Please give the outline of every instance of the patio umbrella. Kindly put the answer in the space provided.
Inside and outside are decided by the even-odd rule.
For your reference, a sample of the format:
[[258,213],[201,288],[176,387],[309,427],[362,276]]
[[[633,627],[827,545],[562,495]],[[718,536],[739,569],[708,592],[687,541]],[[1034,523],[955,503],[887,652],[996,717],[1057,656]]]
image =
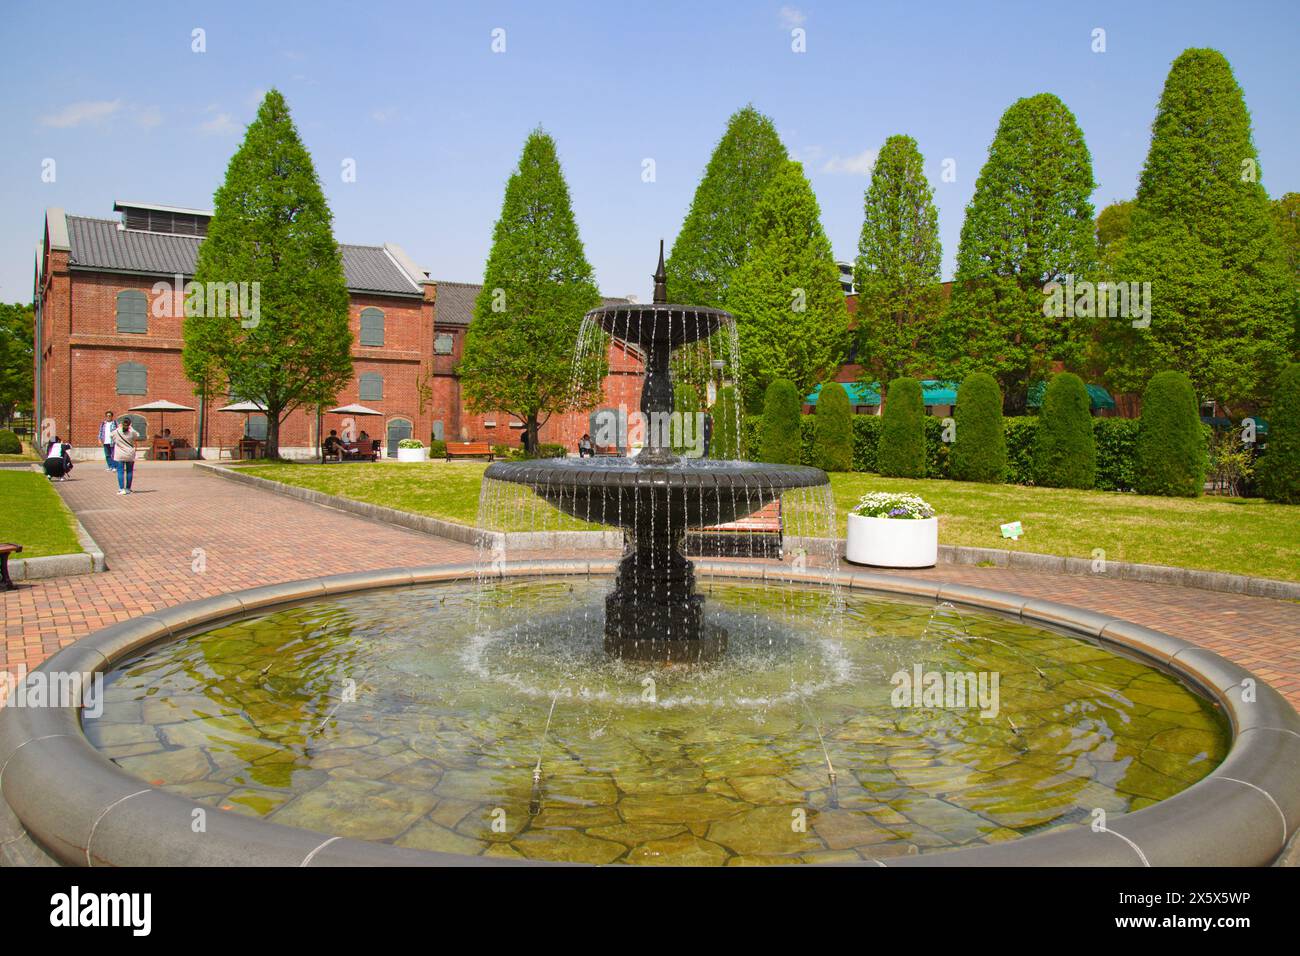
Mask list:
[[[376,416],[383,417],[384,413],[382,412],[357,403],[354,403],[325,410],[329,413],[350,416]],[[318,438],[320,429],[318,426]]]
[[241,413],[246,416],[246,420],[244,434],[248,435],[248,416],[254,413],[266,414],[266,410],[258,404],[250,400],[242,400],[223,407],[217,411],[226,412]]
[[165,414],[169,412],[176,412],[195,411],[195,408],[166,400],[158,400],[129,408],[129,412],[157,412],[160,416],[159,432],[162,432],[165,421]]

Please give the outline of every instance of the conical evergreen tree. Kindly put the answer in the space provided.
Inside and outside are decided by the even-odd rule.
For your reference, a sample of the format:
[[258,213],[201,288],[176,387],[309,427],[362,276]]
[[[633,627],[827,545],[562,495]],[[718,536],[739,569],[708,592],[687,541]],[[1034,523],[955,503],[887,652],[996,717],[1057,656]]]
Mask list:
[[802,446],[801,423],[801,392],[787,379],[775,379],[766,389],[760,438],[759,461],[778,464],[800,464]]
[[1035,475],[1038,484],[1049,487],[1090,489],[1095,485],[1096,461],[1095,437],[1088,393],[1082,379],[1073,373],[1063,372],[1054,376],[1046,387],[1038,421],[1035,451]]
[[789,157],[771,120],[749,105],[735,113],[729,120],[724,135],[715,148],[682,227],[675,240],[666,267],[670,296],[674,302],[717,307],[724,307],[732,277],[746,257],[750,221],[756,205],[774,174]]
[[[214,197],[214,213],[199,249],[194,281],[206,297],[202,308],[187,295],[182,362],[187,374],[201,392],[210,392],[223,377],[235,395],[261,403],[267,412],[267,456],[278,457],[280,424],[293,409],[330,403],[352,378],[349,298],[340,252],[332,232],[332,217],[310,156],[300,140],[283,96],[275,89],[266,94]],[[256,289],[256,314],[242,315],[230,308],[230,283],[247,283],[248,296],[234,296],[252,307]],[[226,292],[227,309],[211,309],[206,289],[222,287]]]
[[848,472],[852,470],[853,460],[853,439],[852,412],[847,392],[843,384],[832,380],[823,383],[815,411],[814,458],[815,465],[828,472]]
[[1159,369],[1181,370],[1191,378],[1200,399],[1216,399],[1230,407],[1261,400],[1269,383],[1291,354],[1296,316],[1296,290],[1261,179],[1248,113],[1241,90],[1225,57],[1213,49],[1188,49],[1174,61],[1160,99],[1147,160],[1140,179],[1130,232],[1115,272],[1121,281],[1151,284],[1150,326],[1135,328],[1130,317],[1101,321],[1111,383],[1122,390],[1137,390]]
[[926,474],[925,417],[922,386],[915,378],[899,378],[889,383],[885,396],[877,458],[878,473],[887,477],[922,478]]
[[952,298],[940,328],[940,346],[946,378],[961,379],[971,371],[988,370],[998,379],[1008,411],[1022,411],[1029,383],[1044,376],[1056,360],[1076,367],[1084,357],[1091,318],[1045,315],[1044,286],[1073,276],[1076,280],[1091,278],[1096,268],[1097,254],[1090,194],[1095,187],[1089,151],[1073,114],[1057,96],[1044,93],[1017,101],[1004,113],[967,210],[962,230]]
[[536,447],[537,431],[553,413],[598,402],[604,355],[593,357],[592,366],[577,377],[582,388],[575,395],[573,357],[582,317],[601,302],[591,266],[586,259],[553,139],[539,128],[528,136],[517,167],[507,182],[501,215],[496,224],[481,291],[467,335],[459,369],[463,397],[471,411],[507,411],[525,423],[531,447]]
[[821,225],[819,206],[800,164],[788,160],[773,177],[753,214],[748,257],[735,275],[727,297],[727,307],[736,318],[743,376],[742,395],[748,402],[763,394],[774,379],[789,379],[803,396],[835,367],[845,352],[848,316],[831,247]]
[[906,373],[932,371],[930,340],[941,306],[940,268],[942,253],[932,189],[923,171],[923,159],[914,139],[904,135],[889,136],[877,158],[864,204],[865,212],[856,266],[858,359],[869,373],[868,380],[887,381]]
[[1007,472],[1007,449],[1002,408],[1002,396],[993,376],[983,371],[969,374],[959,387],[955,412],[955,438],[950,455],[950,469],[953,477],[959,480],[982,482],[1002,482]]

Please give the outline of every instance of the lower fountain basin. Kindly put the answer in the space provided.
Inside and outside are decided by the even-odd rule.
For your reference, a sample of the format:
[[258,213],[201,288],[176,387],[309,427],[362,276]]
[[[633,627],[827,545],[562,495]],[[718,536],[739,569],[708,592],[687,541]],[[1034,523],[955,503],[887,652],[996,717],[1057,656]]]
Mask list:
[[[754,600],[719,593],[728,583],[785,604],[770,644],[751,628],[728,651],[728,669],[635,666],[606,660],[590,608],[602,582],[573,577],[537,586],[526,617],[553,636],[546,589],[581,623],[569,653],[522,627],[487,627],[457,654],[458,589],[407,589],[472,574],[468,566],[370,572],[261,588],[181,606],[101,631],[48,660],[43,672],[110,666],[106,722],[86,729],[105,750],[89,746],[72,710],[6,708],[0,715],[0,838],[4,861],[111,864],[398,864],[532,861],[686,863],[857,859],[893,864],[1262,865],[1284,846],[1300,806],[1294,779],[1300,755],[1300,717],[1262,681],[1248,704],[1227,691],[1250,674],[1183,641],[1096,614],[1005,594],[860,573],[840,575],[851,590],[848,628],[870,623],[896,649],[869,666],[822,633],[787,626],[818,607],[818,591],[746,584],[747,567],[708,563],[719,612],[754,620]],[[952,710],[883,709],[879,677],[915,654],[917,628],[937,597],[1002,613],[976,616],[970,627],[1007,673],[1001,710],[1020,730]],[[641,760],[675,760],[648,773],[615,757],[631,738],[648,747]],[[805,810],[813,844],[786,844],[792,810]],[[540,812],[530,815],[531,772],[544,736]],[[969,663],[970,646],[952,633],[924,639]],[[348,673],[359,676],[356,701],[329,713]],[[835,807],[822,760],[828,751],[840,775]],[[285,618],[267,613],[290,600],[296,638],[285,641]],[[493,830],[471,810],[503,811],[507,830]],[[511,570],[531,574],[576,569],[542,562]],[[510,695],[511,708],[483,708],[483,695]],[[539,661],[553,661],[542,682],[524,679]],[[1162,777],[1176,779],[1174,796],[1150,787]],[[278,679],[258,659],[291,664]],[[554,737],[540,731],[554,700]],[[191,826],[202,809],[208,830],[197,838]],[[343,592],[399,588],[340,600]],[[1044,678],[1043,698],[1027,693]]]

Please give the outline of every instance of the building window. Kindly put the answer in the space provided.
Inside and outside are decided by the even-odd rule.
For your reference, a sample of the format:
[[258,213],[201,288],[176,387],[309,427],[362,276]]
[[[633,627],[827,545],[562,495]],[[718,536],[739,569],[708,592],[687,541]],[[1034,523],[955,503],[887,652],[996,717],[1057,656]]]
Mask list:
[[378,401],[383,399],[383,377],[379,373],[368,372],[361,375],[359,381],[359,400],[364,401]]
[[245,437],[265,441],[267,436],[267,416],[263,414],[254,413],[247,416],[246,422]]
[[435,336],[434,349],[435,354],[442,355],[448,355],[452,353],[453,349],[454,339],[452,335],[448,333],[442,333]]
[[118,365],[116,375],[116,393],[122,395],[145,395],[147,391],[147,370],[145,366],[139,363],[127,361]]
[[116,328],[118,333],[147,333],[147,311],[148,305],[146,295],[142,292],[134,290],[127,290],[118,293],[116,299]]
[[364,346],[384,346],[384,329],[385,317],[383,311],[374,307],[367,307],[360,312],[360,344]]

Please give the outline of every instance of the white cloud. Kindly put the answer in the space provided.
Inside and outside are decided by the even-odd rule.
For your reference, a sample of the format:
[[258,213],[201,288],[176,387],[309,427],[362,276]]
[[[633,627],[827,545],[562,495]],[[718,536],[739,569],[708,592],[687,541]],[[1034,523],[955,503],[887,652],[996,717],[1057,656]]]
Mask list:
[[799,147],[791,151],[791,157],[792,159],[805,165],[814,165],[822,159],[825,154],[825,150],[822,146],[813,144]]
[[385,107],[372,111],[371,116],[373,120],[381,124],[385,124],[397,118],[398,112],[397,107]]
[[238,125],[231,114],[224,112],[219,112],[210,119],[201,123],[199,128],[205,133],[221,135],[237,131]]
[[152,129],[162,124],[163,118],[159,107],[155,106],[148,106],[150,107],[133,108],[132,112],[134,122],[139,126],[146,129]]
[[71,104],[54,113],[45,115],[41,119],[42,125],[58,128],[71,128],[88,124],[100,124],[110,119],[119,112],[123,102],[119,99],[111,101],[83,101]]
[[869,176],[874,168],[877,156],[877,150],[868,149],[858,154],[845,157],[834,155],[823,165],[821,171],[828,174],[844,174],[864,176]]
[[806,15],[798,8],[790,6],[781,6],[779,13],[783,28],[787,29],[791,29],[802,26],[806,19]]

